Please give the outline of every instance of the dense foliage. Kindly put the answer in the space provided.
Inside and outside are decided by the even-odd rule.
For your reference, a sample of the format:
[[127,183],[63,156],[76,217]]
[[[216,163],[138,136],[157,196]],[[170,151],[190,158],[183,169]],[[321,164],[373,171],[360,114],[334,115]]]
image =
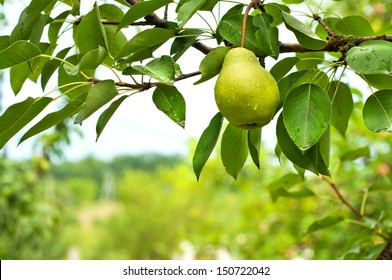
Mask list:
[[[230,48],[241,45],[242,36],[246,30],[244,46],[255,53],[277,81],[280,92],[280,102],[275,114],[276,135],[275,158],[265,151],[261,142],[262,129],[242,130],[224,122],[223,116],[217,112],[195,146],[192,159],[194,173],[203,185],[204,192],[193,193],[196,183],[188,165],[175,165],[172,172],[150,168],[151,173],[133,171],[111,175],[109,168],[101,179],[110,186],[114,177],[122,182],[117,190],[119,203],[135,199],[134,204],[115,205],[121,214],[101,227],[119,228],[118,238],[109,238],[114,252],[124,248],[121,258],[169,258],[173,252],[169,249],[178,245],[195,225],[187,224],[194,217],[227,230],[224,217],[247,212],[247,216],[239,216],[226,236],[207,235],[208,240],[189,240],[193,245],[213,244],[243,258],[278,258],[287,255],[287,242],[305,230],[307,238],[322,229],[335,225],[342,227],[340,232],[349,231],[353,233],[353,240],[337,241],[334,234],[328,235],[329,245],[343,250],[331,255],[317,249],[318,243],[309,242],[317,259],[340,256],[373,258],[380,249],[379,243],[391,237],[391,219],[387,201],[390,197],[391,181],[389,158],[392,126],[392,36],[392,26],[386,5],[369,1],[373,14],[367,15],[337,14],[338,6],[350,10],[348,1],[335,1],[332,10],[329,1],[262,1],[152,0],[148,1],[124,0],[96,2],[85,11],[78,0],[33,0],[21,13],[17,24],[9,35],[0,36],[0,69],[9,69],[9,82],[15,95],[19,94],[27,79],[40,84],[44,93],[31,96],[6,108],[0,117],[0,149],[21,130],[20,143],[52,127],[62,132],[48,142],[50,146],[60,139],[66,140],[69,123],[81,124],[93,114],[101,112],[96,125],[97,140],[118,108],[131,101],[133,95],[146,91],[152,91],[152,103],[179,126],[185,127],[186,106],[184,97],[176,86],[177,82],[198,76],[197,85],[212,79],[219,74],[226,54]],[[276,219],[290,226],[281,238],[277,231],[275,243],[283,242],[281,250],[270,255],[264,254],[271,242],[273,228],[264,231],[260,211],[268,202],[263,185],[267,185],[272,199],[278,204],[282,197],[290,197],[293,209],[282,211],[271,206]],[[75,176],[67,185],[74,198],[70,203],[93,202],[100,196],[96,183]],[[149,208],[147,220],[159,215],[167,218],[156,223],[157,228],[143,228],[139,209],[162,204],[166,207]],[[182,60],[193,48],[202,53],[204,58],[192,65],[194,72],[181,73],[187,61]],[[245,165],[240,177],[243,186],[239,189],[232,180],[228,181],[217,164],[214,150],[219,151],[225,171],[236,178]],[[3,178],[13,188],[2,188],[5,206],[15,202],[7,193],[29,186],[21,181],[20,185]],[[145,234],[173,228],[172,220],[185,227],[168,232],[163,243],[154,244],[155,235]],[[130,244],[136,244],[141,235],[152,239],[143,247],[128,252],[119,241],[126,240]],[[337,196],[337,208],[331,209],[328,198],[324,209],[322,199],[326,195],[320,185],[330,188]],[[43,163],[50,158],[45,150],[37,176],[42,176],[47,170]],[[249,237],[234,237],[257,226],[263,229]],[[132,235],[124,235],[123,229],[134,224],[141,224]],[[85,257],[98,258],[106,250],[93,243],[98,251]],[[203,210],[206,197],[211,198],[211,210],[204,216]],[[34,216],[36,203],[33,195],[28,213]],[[11,237],[15,231],[7,221],[3,226]],[[248,162],[252,162],[263,172],[254,174]],[[368,88],[355,89],[356,81],[364,81]],[[103,192],[109,200],[115,195],[109,187]],[[304,181],[307,170],[319,176]],[[305,226],[298,229],[297,217],[304,217]],[[284,34],[293,34],[294,42],[285,42]],[[227,209],[228,213],[213,217],[207,216],[212,212],[221,212]],[[139,182],[143,182],[147,193],[140,193]],[[49,232],[56,226],[49,216]],[[278,168],[269,162],[279,160],[282,166]],[[268,231],[269,243],[261,237]],[[191,216],[178,217],[175,213],[185,213]],[[236,249],[229,246],[238,238]],[[151,176],[159,176],[162,186]],[[234,194],[242,198],[233,202]],[[193,199],[200,195],[200,204]],[[204,19],[202,27],[197,17]],[[195,212],[185,212],[194,206]],[[211,14],[213,20],[205,20]],[[1,2],[6,8],[7,0]],[[155,202],[146,202],[148,197]],[[274,168],[273,175],[267,173]]]

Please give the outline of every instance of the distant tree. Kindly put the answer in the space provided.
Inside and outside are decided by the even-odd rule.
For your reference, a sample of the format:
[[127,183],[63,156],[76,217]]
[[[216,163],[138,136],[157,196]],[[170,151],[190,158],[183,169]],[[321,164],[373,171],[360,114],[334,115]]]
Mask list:
[[[253,51],[264,67],[266,56],[276,60],[270,71],[280,88],[280,101],[275,114],[277,143],[275,151],[278,158],[285,157],[292,162],[301,175],[307,170],[321,176],[335,191],[342,202],[362,219],[363,214],[352,206],[341,194],[330,176],[330,134],[337,133],[345,137],[354,106],[361,106],[363,122],[369,130],[378,133],[392,132],[392,39],[390,22],[377,32],[365,17],[356,15],[337,16],[323,11],[323,4],[308,5],[305,12],[295,12],[301,0],[283,0],[284,4],[261,0],[243,1],[230,1],[231,7],[221,16],[219,11],[228,3],[217,0],[152,0],[148,1],[118,0],[114,3],[96,2],[87,13],[81,14],[79,0],[33,0],[19,16],[19,21],[10,35],[0,36],[0,69],[10,69],[10,84],[15,94],[19,93],[26,79],[39,83],[45,93],[37,98],[30,97],[7,108],[0,118],[0,148],[52,103],[61,103],[62,109],[48,113],[25,132],[19,141],[22,142],[39,133],[62,123],[71,118],[75,124],[80,124],[103,106],[107,106],[99,118],[96,127],[98,139],[112,116],[125,100],[137,93],[153,90],[153,103],[179,126],[184,127],[186,106],[183,96],[175,86],[177,82],[196,76],[201,76],[195,84],[203,83],[219,74],[226,54],[231,48],[241,46]],[[236,179],[249,155],[256,166],[260,168],[261,128],[243,130],[228,123],[222,135],[221,146],[222,162],[227,172]],[[224,127],[222,114],[218,111],[200,138],[193,159],[194,171],[198,179]],[[194,65],[195,72],[182,73],[179,59],[192,48],[206,55],[199,65]],[[363,89],[359,92],[346,82],[348,75],[353,74],[369,84],[369,89]],[[192,27],[189,20],[209,13],[213,13],[215,22],[204,20],[205,26]],[[285,42],[281,36],[283,28],[295,35],[297,42]],[[96,73],[101,68],[109,68],[113,75],[98,79]],[[378,3],[371,18],[383,13],[385,6]],[[57,88],[47,89],[49,80],[57,75]],[[162,46],[171,46],[167,54],[157,55]],[[388,232],[381,232],[385,239],[391,238]]]

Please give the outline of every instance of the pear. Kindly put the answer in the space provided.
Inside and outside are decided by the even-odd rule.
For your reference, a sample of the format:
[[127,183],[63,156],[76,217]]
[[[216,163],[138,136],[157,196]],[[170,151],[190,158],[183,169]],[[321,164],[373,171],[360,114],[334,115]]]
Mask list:
[[230,50],[225,57],[220,73],[215,86],[215,98],[218,108],[222,114],[230,123],[239,128],[246,129],[253,129],[262,127],[269,123],[275,114],[279,101],[279,90],[276,82],[272,75],[261,66],[258,60],[253,52],[245,48],[239,47]]

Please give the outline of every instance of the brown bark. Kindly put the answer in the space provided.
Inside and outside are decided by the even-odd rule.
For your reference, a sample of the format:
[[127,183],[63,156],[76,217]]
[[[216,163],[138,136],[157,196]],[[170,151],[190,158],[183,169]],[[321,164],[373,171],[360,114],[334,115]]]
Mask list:
[[377,260],[392,260],[392,239],[390,240],[389,240],[382,251],[377,258]]

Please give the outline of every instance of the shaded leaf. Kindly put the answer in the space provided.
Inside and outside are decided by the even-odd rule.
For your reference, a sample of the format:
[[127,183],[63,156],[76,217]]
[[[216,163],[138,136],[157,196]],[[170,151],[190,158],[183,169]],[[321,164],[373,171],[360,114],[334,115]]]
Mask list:
[[21,64],[21,63],[29,61],[34,58],[41,54],[41,50],[35,45],[29,42],[25,41],[17,41],[5,49],[0,52],[0,69],[4,69]]
[[249,152],[248,145],[248,136],[247,138],[248,131],[246,130],[240,129],[234,126],[229,123],[226,128],[223,134],[221,144],[221,158],[224,165],[227,173],[231,175],[235,179],[237,179],[238,174],[244,165]]
[[353,150],[348,151],[343,154],[340,158],[341,161],[351,161],[355,160],[359,158],[370,158],[370,150],[368,146],[367,146],[365,147],[364,147]]
[[163,85],[159,85],[155,90],[152,97],[153,101],[157,108],[167,115],[171,119],[179,125],[184,128],[185,126],[185,120],[186,106],[185,101],[181,93],[177,89],[177,88],[173,86]]
[[278,109],[282,108],[283,104],[284,101],[292,88],[295,87],[298,81],[301,77],[307,73],[307,71],[299,71],[291,73],[290,74],[280,80],[279,80],[278,84],[280,95],[280,99]]
[[269,3],[271,4],[266,3],[264,6],[264,8],[266,12],[267,13],[273,17],[273,20],[272,24],[273,26],[277,26],[284,22],[283,21],[281,10],[282,11],[286,11],[284,12],[290,13],[290,9],[288,6],[276,3]]
[[215,6],[218,2],[220,0],[208,0],[201,6],[200,10],[205,11],[212,11]]
[[274,78],[278,83],[295,65],[299,60],[299,58],[295,57],[288,57],[283,59],[278,62],[271,68],[270,73]]
[[382,132],[386,131],[388,132],[392,132],[392,90],[381,90],[369,96],[365,103],[363,110],[363,117],[365,124],[369,130],[376,132]]
[[260,159],[261,139],[261,135],[262,129],[260,128],[256,128],[258,129],[253,129],[248,131],[248,141],[249,151],[252,159],[257,168],[260,169]]
[[194,153],[193,160],[193,169],[198,181],[202,171],[216,144],[219,137],[222,126],[223,118],[222,114],[219,111],[212,119],[207,127],[203,132],[199,140]]
[[283,109],[283,118],[285,126],[292,140],[293,140],[297,147],[304,151],[307,150],[319,141],[321,137],[327,129],[330,122],[332,111],[331,102],[328,96],[324,90],[316,85],[312,84],[305,84],[291,90],[284,102]]
[[113,80],[104,80],[94,85],[89,89],[87,97],[83,106],[80,111],[77,115],[74,122],[76,124],[80,123],[86,119],[99,109],[110,101],[118,94],[117,89],[115,85]]
[[155,12],[158,9],[168,4],[174,2],[171,0],[151,0],[149,1],[142,1],[137,3],[131,7],[129,9],[122,19],[119,25],[118,26],[117,31],[124,27],[125,27],[139,19],[144,17],[151,13]]
[[171,46],[170,53],[173,57],[174,61],[176,61],[184,54],[187,49],[197,42],[198,38],[198,36],[204,33],[204,30],[200,29],[185,29],[179,33],[173,42]]
[[363,74],[383,74],[390,75],[392,72],[392,42],[379,40],[377,41],[368,41],[361,44],[357,47],[351,48],[347,53],[347,62],[350,67],[358,73]]
[[107,52],[106,49],[100,46],[98,49],[92,50],[86,53],[81,59],[79,64],[75,66],[67,65],[69,64],[64,64],[64,68],[70,76],[71,75],[77,75],[80,71],[89,70],[95,70],[103,61],[107,56]]
[[340,216],[329,216],[319,220],[313,222],[305,232],[304,235],[307,234],[311,233],[315,231],[331,227],[335,225],[344,220],[344,218]]
[[[222,16],[221,21],[225,20],[234,15],[238,15],[241,14],[244,8],[244,4],[237,4],[230,9]],[[219,24],[216,30],[216,38],[219,45],[223,40],[224,38],[221,36],[220,31]]]
[[199,84],[210,79],[215,76],[219,74],[223,64],[224,59],[227,53],[230,49],[229,47],[217,47],[217,48],[208,53],[201,62],[200,67],[199,65],[199,70],[202,74],[202,77],[197,81],[193,84],[195,85]]
[[0,117],[0,149],[4,147],[4,146],[8,141],[10,139],[26,125],[34,119],[37,115],[43,111],[43,110],[53,99],[48,97],[36,98],[28,97],[27,99],[21,102],[11,105]]
[[314,196],[314,193],[309,190],[310,189],[303,188],[302,190],[298,191],[289,191],[292,187],[303,182],[301,176],[297,175],[298,174],[289,173],[270,183],[267,187],[269,189],[271,196],[272,200],[275,201],[280,197],[287,197],[298,198],[310,196]]
[[58,124],[65,120],[67,118],[75,114],[80,109],[83,104],[83,102],[79,100],[74,100],[69,103],[59,111],[54,112],[47,115],[41,120],[27,131],[22,137],[19,142],[19,144],[31,137]]
[[[62,62],[57,59],[52,59],[45,63],[45,64],[42,69],[41,74],[41,88],[44,90],[49,80],[57,69],[58,69]],[[68,53],[71,48],[69,47],[58,52],[55,56],[60,59],[63,59]]]
[[265,13],[254,16],[253,21],[254,25],[260,29],[256,31],[256,37],[263,51],[265,56],[269,56],[277,58],[280,52],[278,37],[278,28],[272,25],[273,17],[268,14]]
[[303,47],[314,50],[319,50],[323,49],[326,45],[326,42],[317,37],[317,35],[313,33],[313,31],[301,21],[296,18],[288,13],[281,11],[284,22],[287,28],[292,31],[295,35],[298,41]]
[[320,52],[311,52],[307,53],[297,53],[296,56],[301,60],[296,64],[296,68],[300,71],[302,70],[317,69],[319,64],[320,64],[325,61],[324,60],[324,53]]
[[[232,44],[236,46],[240,46],[241,42],[242,32],[242,23],[244,16],[242,15],[234,15],[220,21],[218,28],[221,36],[226,40]],[[246,33],[245,48],[246,48],[252,51],[257,55],[261,55],[265,56],[264,50],[262,49],[258,40],[256,37],[256,33],[259,29],[253,25],[252,20],[253,22],[253,17],[249,16],[247,21],[246,28]]]
[[122,96],[115,101],[111,103],[111,104],[100,116],[97,122],[96,127],[96,140],[97,142],[99,138],[104,129],[111,118],[115,112],[125,99],[129,97],[129,95],[125,95],[123,96]]
[[331,124],[344,136],[347,129],[349,120],[354,106],[353,100],[350,88],[344,83],[339,81],[333,81],[328,89],[328,94],[331,100],[332,104],[332,109]]
[[370,84],[373,87],[380,90],[383,89],[391,89],[392,91],[392,76],[388,75],[378,74],[369,74],[367,75],[363,75],[364,78],[366,82]]

